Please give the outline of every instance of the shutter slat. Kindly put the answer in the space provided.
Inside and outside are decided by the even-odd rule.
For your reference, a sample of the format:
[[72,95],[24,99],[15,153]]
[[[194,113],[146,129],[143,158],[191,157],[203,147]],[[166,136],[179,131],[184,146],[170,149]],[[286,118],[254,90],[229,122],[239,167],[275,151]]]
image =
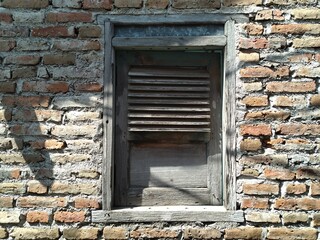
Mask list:
[[132,67],[129,72],[128,97],[128,131],[133,133],[154,132],[160,133],[163,132],[175,132],[210,133],[210,83],[209,74],[206,69],[199,67]]

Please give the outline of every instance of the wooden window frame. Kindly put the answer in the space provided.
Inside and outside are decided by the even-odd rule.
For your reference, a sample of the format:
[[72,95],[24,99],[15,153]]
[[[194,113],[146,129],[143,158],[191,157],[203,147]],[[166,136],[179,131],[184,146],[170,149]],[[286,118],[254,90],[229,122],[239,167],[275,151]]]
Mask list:
[[[243,211],[236,211],[236,143],[235,110],[236,102],[235,93],[236,69],[235,22],[247,22],[248,20],[245,16],[241,15],[213,14],[189,14],[191,15],[125,16],[98,16],[98,23],[104,24],[105,44],[105,63],[103,128],[104,132],[103,146],[104,150],[103,160],[102,197],[102,210],[92,211],[92,222],[135,222],[180,221],[186,222],[190,221],[213,222],[219,221],[244,222]],[[180,49],[181,47],[193,49],[200,48],[216,48],[223,49],[224,58],[222,76],[223,87],[222,118],[222,173],[223,195],[223,205],[219,206],[192,206],[140,207],[117,209],[113,209],[113,204],[114,148],[113,144],[114,138],[114,114],[115,110],[114,101],[114,84],[115,75],[114,71],[115,57],[115,49],[164,49],[168,48],[172,49]],[[181,24],[220,24],[224,26],[224,35],[200,37],[168,37],[155,41],[154,38],[139,38],[135,37],[129,38],[114,37],[114,30],[117,26],[132,25],[146,26],[153,25],[160,25],[162,24],[178,25]],[[177,38],[179,41],[177,45]]]

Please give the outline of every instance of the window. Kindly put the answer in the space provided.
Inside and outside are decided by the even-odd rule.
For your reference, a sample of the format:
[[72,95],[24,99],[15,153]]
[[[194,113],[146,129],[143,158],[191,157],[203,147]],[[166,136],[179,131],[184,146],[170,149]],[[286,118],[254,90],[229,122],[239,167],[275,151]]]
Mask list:
[[93,222],[176,221],[243,221],[243,214],[235,209],[236,204],[235,193],[235,129],[234,125],[235,91],[235,65],[234,20],[241,22],[246,21],[244,16],[230,15],[202,14],[201,15],[157,16],[103,16],[99,18],[100,23],[105,22],[105,62],[104,135],[103,211],[93,211]]

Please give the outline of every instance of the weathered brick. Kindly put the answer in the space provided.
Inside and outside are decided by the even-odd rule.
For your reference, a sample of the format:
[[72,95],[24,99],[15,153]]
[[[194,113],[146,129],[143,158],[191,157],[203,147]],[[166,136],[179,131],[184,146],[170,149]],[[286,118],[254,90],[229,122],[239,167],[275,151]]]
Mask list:
[[303,183],[297,183],[293,184],[287,184],[286,187],[286,194],[292,194],[297,195],[305,193],[307,190],[306,185]]
[[272,37],[268,38],[268,48],[275,49],[277,49],[286,48],[287,44],[287,38],[286,38],[282,36],[280,37]]
[[250,24],[246,24],[244,27],[244,30],[248,33],[246,34],[253,35],[260,35],[262,34],[264,29],[262,25],[255,24],[249,23]]
[[252,83],[244,83],[243,86],[244,90],[248,92],[250,92],[261,91],[263,87],[261,82],[254,82]]
[[77,91],[82,92],[101,92],[103,88],[102,84],[98,83],[77,83],[74,85],[74,89]]
[[22,153],[10,154],[6,153],[8,154],[0,154],[0,161],[7,164],[22,163],[31,163],[40,162],[44,160],[44,159],[40,153]]
[[165,9],[167,8],[169,4],[169,0],[147,0],[145,4],[145,7],[151,9]]
[[315,227],[320,226],[320,214],[316,213],[313,215],[313,217],[312,226]]
[[73,40],[59,41],[57,40],[53,42],[53,49],[64,51],[83,51],[100,50],[101,46],[100,42],[97,40],[92,40],[88,41],[82,40]]
[[60,236],[58,228],[25,228],[15,227],[10,235],[14,237],[14,239],[20,240],[39,239],[59,239]]
[[0,239],[7,239],[8,235],[7,230],[4,228],[0,227]]
[[241,125],[240,128],[240,134],[243,135],[261,136],[269,136],[273,133],[272,132],[270,125],[264,124],[256,124],[254,125]]
[[314,4],[318,1],[316,0],[268,0],[268,4],[282,5],[287,6],[287,5],[304,4]]
[[1,6],[5,8],[20,8],[37,9],[46,8],[49,4],[49,0],[2,0],[1,4],[0,2],[0,6]]
[[58,8],[73,8],[77,9],[81,8],[81,5],[82,1],[80,0],[52,0],[52,6]]
[[21,125],[21,124],[12,125],[9,130],[10,130],[10,133],[15,135],[22,136],[26,136],[28,135],[33,136],[41,136],[48,135],[49,131],[49,126],[48,126],[44,124],[40,124],[35,122],[36,123],[26,124]]
[[32,193],[39,194],[43,194],[47,193],[47,186],[46,186],[39,181],[36,180],[32,180],[28,182],[27,187],[27,192]]
[[277,213],[261,212],[249,212],[251,213],[247,213],[245,217],[247,221],[252,222],[262,223],[260,222],[268,223],[279,223],[281,222],[280,217],[281,216]]
[[24,122],[31,121],[41,122],[44,121],[52,121],[59,122],[61,121],[63,112],[62,111],[50,110],[42,110],[30,109],[27,109],[23,110],[14,110],[12,115],[12,119],[15,120],[26,121]]
[[27,37],[29,34],[29,28],[25,27],[11,26],[6,26],[4,27],[0,27],[0,37],[13,37],[11,38],[18,37]]
[[290,213],[284,212],[282,215],[283,223],[285,224],[300,223],[304,223],[308,221],[308,214],[300,212],[288,212]]
[[264,96],[249,96],[245,97],[242,101],[246,106],[251,107],[257,107],[268,106],[269,102],[268,100],[268,96],[262,95]]
[[[19,51],[42,51],[49,50],[50,46],[50,44],[48,41],[44,40],[36,39],[37,40],[31,39],[22,39],[24,40],[19,40],[17,41],[17,45],[16,49]],[[1,47],[1,43],[0,45]]]
[[67,228],[63,230],[63,237],[66,239],[87,240],[88,239],[98,239],[99,228],[89,227],[91,228],[86,227],[88,228]]
[[26,81],[23,83],[22,90],[22,91],[29,92],[34,92],[53,93],[57,93],[61,92],[64,93],[68,91],[69,89],[69,83],[62,81]]
[[224,3],[225,6],[239,6],[256,5],[260,5],[262,4],[262,0],[225,0]]
[[312,77],[317,78],[318,75],[319,77],[320,71],[320,67],[300,67],[300,68],[296,70],[296,75],[302,77]]
[[320,28],[320,24],[287,24],[283,25],[272,25],[271,29],[271,33],[290,34],[318,34],[320,33],[319,26]]
[[289,118],[290,116],[290,112],[284,111],[280,111],[266,110],[266,111],[248,112],[246,113],[245,118],[245,119],[250,120],[250,119],[265,120],[285,120]]
[[79,30],[78,37],[81,38],[99,38],[101,36],[101,32],[102,32],[100,27],[98,26],[82,26],[81,28],[80,26],[78,32]]
[[[209,2],[205,0],[173,0],[172,5],[173,8],[180,9],[201,9],[205,8],[207,9],[216,8],[220,8],[221,4],[220,1],[216,0],[211,1]],[[126,0],[122,0],[124,1]]]
[[320,19],[320,9],[318,8],[301,8],[297,9],[293,9],[291,12],[291,16],[292,15],[294,19],[301,19],[305,20],[310,19]]
[[262,237],[262,228],[252,227],[237,227],[239,228],[226,229],[225,232],[225,239],[261,239]]
[[20,176],[20,170],[18,169],[15,169],[11,170],[0,170],[0,180],[9,179],[18,179]]
[[76,198],[74,202],[75,206],[75,208],[88,208],[99,209],[100,207],[99,201],[96,199],[83,198],[77,197],[79,198]]
[[28,197],[22,197],[18,198],[17,202],[17,206],[20,207],[27,208],[40,207],[51,208],[62,207],[66,207],[67,205],[67,198],[61,197],[38,197],[30,196]]
[[282,11],[278,9],[268,9],[264,10],[258,11],[255,17],[255,20],[259,21],[264,20],[276,20],[281,21],[285,19],[283,15],[284,14],[283,11]]
[[254,198],[243,198],[241,204],[241,209],[245,209],[249,208],[256,209],[268,209],[269,207],[269,203],[268,199]]
[[133,0],[129,1],[125,0],[114,0],[114,6],[118,8],[140,8],[142,7],[143,1],[141,0]]
[[78,122],[76,121],[81,121],[96,120],[101,119],[101,113],[99,112],[84,112],[74,111],[70,111],[65,114],[66,119],[68,120]]
[[302,38],[297,38],[293,39],[293,47],[296,48],[316,48],[320,47],[320,37],[306,37]]
[[83,3],[83,8],[86,9],[100,9],[111,10],[112,6],[112,0],[84,0]]
[[300,168],[296,171],[296,175],[297,179],[320,179],[320,169],[313,168],[309,167],[302,167],[304,168]]
[[37,69],[34,67],[24,67],[20,68],[17,68],[12,71],[12,79],[25,78],[23,79],[28,78],[36,77],[37,75]]
[[103,235],[104,239],[116,239],[123,240],[128,238],[128,232],[124,227],[120,227],[106,226],[103,231]]
[[12,40],[5,40],[1,39],[0,42],[0,52],[6,52],[10,51],[16,47],[16,41]]
[[74,172],[77,177],[80,178],[89,178],[94,179],[99,177],[100,176],[99,172],[96,171],[96,170],[84,169],[86,170],[81,170]]
[[319,135],[320,133],[320,126],[317,124],[304,124],[296,123],[293,123],[289,124],[282,124],[277,128],[277,132],[278,134],[287,135]]
[[305,96],[277,96],[271,100],[274,100],[272,101],[274,106],[283,107],[297,107],[301,108],[302,107],[307,106],[307,100]]
[[89,160],[91,156],[88,154],[79,154],[73,153],[71,154],[52,154],[51,153],[50,158],[52,162],[61,164],[72,163],[78,162],[85,161]]
[[13,206],[13,197],[0,197],[0,208],[12,208]]
[[99,193],[99,189],[97,185],[95,184],[87,183],[77,184],[65,183],[57,182],[57,181],[53,183],[50,188],[50,192],[54,194],[80,194],[95,195]]
[[49,214],[47,212],[43,211],[29,211],[26,216],[26,221],[30,223],[48,223],[49,221]]
[[238,56],[240,61],[245,62],[258,62],[260,59],[260,54],[255,52],[240,52]]
[[270,239],[281,239],[292,240],[301,239],[316,240],[317,238],[317,230],[313,228],[309,228],[291,229],[283,227],[279,228],[269,228],[268,231],[267,238]]
[[179,234],[179,231],[168,229],[150,228],[144,228],[142,227],[135,230],[130,231],[129,235],[130,235],[131,238],[141,238],[141,237],[149,239],[156,238],[156,239],[165,238],[177,238]]
[[46,15],[46,22],[57,23],[77,22],[93,22],[92,15],[90,12],[51,12]]
[[75,32],[74,27],[58,26],[51,26],[49,27],[43,27],[33,28],[31,32],[32,36],[35,37],[73,37],[75,36]]
[[72,125],[71,126],[63,125],[65,126],[59,125],[52,127],[51,133],[52,135],[61,137],[66,136],[94,136],[98,134],[99,128],[97,125],[84,125],[80,126]]
[[44,13],[42,12],[19,12],[21,11],[13,13],[13,18],[15,23],[26,23],[24,22],[33,23],[43,23],[44,21]]
[[[10,121],[12,116],[12,112],[11,109],[3,109],[5,110],[0,110],[0,121]],[[0,149],[1,147],[1,142],[0,144]]]
[[19,223],[20,221],[20,211],[14,210],[16,211],[0,211],[0,223],[7,223],[5,224],[10,223],[8,224]]
[[241,176],[257,177],[260,175],[259,171],[256,169],[248,168],[246,168],[241,171]]
[[239,48],[242,49],[262,49],[267,48],[268,44],[268,40],[265,38],[249,38],[251,39],[245,38],[241,38],[240,41]]
[[279,78],[289,76],[289,68],[287,67],[281,67],[275,70],[265,67],[261,67],[257,66],[258,67],[248,67],[240,70],[240,74],[242,78]]
[[277,184],[252,184],[246,183],[248,184],[243,184],[243,191],[245,194],[252,195],[275,195],[279,194],[279,185]]
[[316,196],[320,195],[320,183],[311,183],[310,188],[310,193],[312,196]]
[[40,62],[40,58],[39,56],[31,55],[20,55],[18,56],[7,56],[4,61],[4,64],[9,64],[26,65],[36,65]]
[[96,79],[102,77],[103,73],[102,69],[95,68],[89,67],[85,68],[81,68],[73,66],[70,66],[66,67],[60,67],[50,68],[50,73],[52,74],[52,78],[55,79],[59,80],[64,79],[74,79],[78,80],[79,78],[84,79],[84,78],[89,79]]
[[313,210],[319,210],[320,208],[320,199],[308,198],[287,198],[289,199],[279,198],[281,199],[276,199],[274,206],[275,209],[286,210],[308,210],[306,211]]
[[313,95],[310,99],[310,104],[313,106],[320,106],[320,94],[316,94],[318,95]]
[[65,54],[48,54],[43,56],[43,63],[47,65],[74,65],[75,63],[75,59],[76,57],[74,53],[69,53]]
[[83,222],[85,219],[85,213],[84,211],[76,212],[59,211],[54,213],[54,220],[58,222],[70,223],[79,222]]
[[21,183],[0,183],[0,193],[7,194],[21,194],[25,193],[26,189],[25,188],[25,184]]
[[264,170],[264,176],[268,179],[286,180],[291,180],[295,178],[295,173],[287,169],[274,169],[268,168]]
[[262,148],[262,144],[260,140],[258,139],[245,139],[241,141],[240,146],[240,150],[243,151],[257,151],[261,149]]
[[9,23],[11,23],[13,21],[12,16],[12,14],[8,12],[1,12],[0,15],[0,22]]
[[7,82],[0,82],[0,93],[14,93],[16,90],[16,85],[15,83]]
[[[72,150],[93,149],[97,149],[97,142],[96,144],[93,140],[81,139],[83,140],[79,139],[81,140],[66,140],[66,141],[68,148],[68,149]],[[90,156],[89,157],[90,159]]]
[[5,106],[16,107],[14,106],[33,107],[49,107],[50,97],[46,96],[4,96],[1,103]]
[[188,227],[183,230],[183,238],[186,239],[220,239],[222,234],[221,233],[219,230],[212,228],[198,228]]

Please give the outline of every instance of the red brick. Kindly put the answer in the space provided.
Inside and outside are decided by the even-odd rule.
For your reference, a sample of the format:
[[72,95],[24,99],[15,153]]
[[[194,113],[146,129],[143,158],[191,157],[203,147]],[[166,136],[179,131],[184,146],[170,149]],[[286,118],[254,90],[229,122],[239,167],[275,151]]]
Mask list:
[[46,81],[25,81],[23,84],[22,91],[27,92],[40,92],[47,93],[45,92],[52,93],[57,93],[61,92],[63,93],[68,92],[69,88],[69,83],[62,81],[50,81],[52,82]]
[[244,26],[244,30],[248,33],[246,34],[253,35],[260,35],[262,34],[264,29],[262,25],[254,24],[250,23],[252,24],[248,24]]
[[316,240],[317,238],[317,230],[313,228],[304,228],[304,227],[297,229],[291,229],[283,227],[279,228],[269,228],[268,230],[267,239],[281,239],[292,240],[301,239]]
[[85,213],[84,211],[76,212],[59,211],[54,214],[54,220],[58,222],[70,223],[79,222],[83,222],[85,219]]
[[253,166],[257,164],[263,164],[280,165],[284,166],[288,165],[288,156],[285,154],[279,154],[277,155],[261,155],[247,156],[243,156],[240,160],[240,164],[249,166]]
[[268,40],[265,38],[252,38],[254,39],[241,38],[240,41],[239,48],[242,49],[262,49],[267,48],[268,44]]
[[312,92],[316,90],[316,85],[314,81],[293,82],[283,81],[279,82],[268,82],[266,86],[266,90],[270,92],[275,92],[280,93],[284,92],[295,93],[299,93]]
[[253,195],[278,195],[279,193],[279,185],[275,184],[243,184],[243,190],[244,194]]
[[241,206],[242,209],[252,208],[253,209],[267,209],[269,208],[269,204],[268,199],[252,198],[248,198],[250,199],[242,199]]
[[33,107],[49,107],[50,97],[46,96],[3,96],[2,100],[2,104],[6,106],[14,107],[14,106]]
[[239,228],[227,229],[225,231],[225,239],[262,239],[262,228],[252,227],[237,227]]
[[83,92],[101,92],[103,87],[102,84],[98,83],[76,83],[74,87],[76,91]]
[[11,13],[7,13],[3,12],[4,13],[0,13],[0,22],[11,23],[13,21],[12,16],[12,14]]
[[12,208],[13,206],[13,197],[0,197],[0,208]]
[[261,136],[269,136],[272,134],[270,125],[262,124],[258,124],[254,125],[241,125],[240,128],[240,134],[243,135]]
[[286,185],[286,194],[292,194],[297,195],[305,193],[307,190],[306,185],[302,183],[296,183],[294,184],[290,184]]
[[288,59],[291,62],[299,63],[302,62],[310,62],[312,58],[312,54],[308,54],[306,53],[304,54],[297,54],[289,56]]
[[99,38],[101,36],[101,32],[102,32],[100,27],[98,26],[83,26],[79,28],[78,38]]
[[306,211],[315,210],[320,210],[320,199],[308,198],[290,198],[286,199],[282,198],[280,199],[276,199],[274,207],[275,209],[286,210],[308,210]]
[[274,169],[268,168],[264,170],[264,174],[265,178],[269,179],[286,180],[291,180],[295,178],[295,173],[287,169]]
[[66,207],[67,205],[67,198],[61,197],[38,197],[31,196],[27,197],[22,197],[18,198],[17,203],[17,207],[29,208],[38,207],[54,208],[59,207]]
[[57,12],[55,13],[51,12],[46,15],[46,20],[47,22],[58,23],[77,22],[91,22],[93,21],[92,17],[92,13],[88,12]]
[[49,214],[47,212],[41,211],[29,211],[26,216],[26,218],[27,222],[32,223],[48,223],[49,221]]
[[277,132],[278,134],[287,135],[315,135],[315,136],[320,134],[320,125],[316,124],[306,124],[293,123],[289,124],[282,124],[277,128]]
[[246,106],[251,107],[260,107],[267,106],[269,105],[268,96],[246,96],[242,101]]
[[16,89],[16,84],[11,82],[0,82],[0,93],[14,93]]
[[289,76],[289,68],[287,67],[282,67],[275,70],[265,67],[261,67],[257,66],[258,67],[248,67],[240,70],[240,74],[242,78],[277,78]]
[[147,0],[145,4],[145,7],[151,9],[165,9],[167,8],[169,4],[169,0]]
[[290,34],[320,34],[320,24],[286,24],[284,25],[272,25],[271,29],[271,33]]
[[99,201],[95,199],[81,198],[79,198],[79,197],[75,199],[75,207],[78,208],[88,208],[99,209],[100,207]]
[[318,95],[313,95],[310,99],[310,104],[313,106],[320,106],[320,94],[316,94]]
[[10,51],[16,47],[16,41],[12,40],[0,40],[0,52],[6,52]]
[[221,4],[219,0],[214,0],[207,2],[209,1],[203,0],[173,0],[172,3],[172,7],[178,9],[216,9],[221,7]]
[[40,58],[39,56],[31,55],[22,55],[18,56],[9,56],[5,58],[4,63],[5,64],[10,64],[27,65],[36,65],[40,62]]
[[245,116],[245,119],[249,120],[253,119],[262,120],[285,120],[289,118],[290,116],[290,112],[282,111],[274,111],[270,110],[268,111],[263,111],[251,112],[247,112]]
[[24,8],[37,9],[46,8],[49,4],[49,0],[3,0],[1,4],[0,4],[2,7],[9,8]]
[[45,27],[33,28],[31,32],[32,36],[35,37],[73,37],[75,36],[75,32],[73,27],[59,26],[51,26],[49,27]]
[[112,6],[112,0],[84,0],[83,3],[83,8],[86,9],[100,9],[111,10]]
[[125,0],[114,0],[114,6],[117,8],[141,8],[143,4],[143,1],[141,0],[129,0],[131,1]]
[[278,9],[270,10],[272,9],[268,9],[266,10],[262,10],[257,12],[255,19],[255,20],[259,21],[260,20],[276,20],[281,21],[285,19],[283,15],[283,11],[282,11]]

